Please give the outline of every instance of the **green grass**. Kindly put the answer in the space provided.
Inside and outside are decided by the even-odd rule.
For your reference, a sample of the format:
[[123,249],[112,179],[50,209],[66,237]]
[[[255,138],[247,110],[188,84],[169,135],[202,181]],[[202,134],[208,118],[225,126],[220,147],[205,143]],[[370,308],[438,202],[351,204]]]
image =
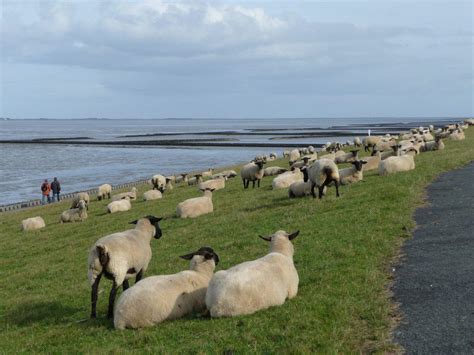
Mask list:
[[[394,349],[390,338],[393,310],[389,297],[390,263],[397,255],[401,244],[414,226],[413,210],[423,202],[424,187],[440,173],[466,164],[474,159],[474,128],[466,131],[466,141],[446,141],[445,151],[423,153],[416,158],[416,170],[384,177],[368,172],[363,182],[341,188],[338,200],[332,187],[324,200],[302,199],[288,199],[286,190],[271,191],[271,178],[264,178],[262,188],[243,190],[239,177],[230,181],[225,189],[214,193],[215,213],[195,219],[180,220],[173,217],[177,203],[185,199],[200,195],[195,188],[181,186],[166,194],[163,200],[145,202],[137,200],[130,212],[105,215],[105,202],[92,202],[88,219],[82,223],[59,225],[58,220],[60,212],[68,207],[68,202],[0,215],[0,276],[3,281],[0,290],[0,343],[2,352],[100,352],[131,351],[219,353],[229,349],[239,353],[258,352],[381,352]],[[153,257],[146,276],[179,272],[188,267],[188,263],[177,257],[205,245],[212,246],[222,259],[217,269],[225,269],[240,262],[260,257],[268,251],[268,245],[256,236],[282,229],[288,231],[301,230],[300,236],[295,239],[295,262],[300,278],[299,292],[297,297],[281,306],[262,311],[250,316],[210,320],[194,315],[182,320],[166,322],[155,327],[136,331],[115,331],[111,322],[105,319],[110,281],[104,280],[100,286],[97,321],[78,321],[88,318],[90,310],[90,289],[87,279],[87,259],[89,248],[99,238],[110,233],[130,228],[128,222],[148,214],[167,217],[162,223],[163,238],[152,241]],[[19,228],[22,218],[42,215],[48,226],[43,230],[24,233]],[[270,164],[286,166],[286,161],[280,160]],[[139,186],[140,194],[149,187]]]

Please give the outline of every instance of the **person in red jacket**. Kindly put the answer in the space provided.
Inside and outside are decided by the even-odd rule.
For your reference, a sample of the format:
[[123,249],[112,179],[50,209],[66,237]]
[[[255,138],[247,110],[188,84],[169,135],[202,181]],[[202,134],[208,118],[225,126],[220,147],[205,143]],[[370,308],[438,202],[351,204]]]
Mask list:
[[41,186],[42,196],[42,202],[43,206],[46,202],[50,203],[51,201],[50,195],[51,191],[51,187],[46,178]]

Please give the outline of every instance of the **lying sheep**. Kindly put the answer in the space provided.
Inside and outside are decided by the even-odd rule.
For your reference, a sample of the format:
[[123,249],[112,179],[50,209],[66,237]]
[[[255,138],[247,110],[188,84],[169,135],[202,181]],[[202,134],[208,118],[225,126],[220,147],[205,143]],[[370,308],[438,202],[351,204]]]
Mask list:
[[378,169],[379,165],[381,161],[381,153],[376,151],[375,151],[374,155],[369,157],[366,157],[364,158],[367,163],[363,167],[363,171],[369,171],[373,170]]
[[107,205],[107,209],[108,213],[111,213],[122,212],[130,210],[132,206],[127,196],[123,199],[118,201],[113,201]]
[[211,177],[209,176],[213,175],[214,170],[213,168],[209,168],[208,170],[201,173],[201,175],[203,178],[206,177]]
[[97,198],[99,201],[106,198],[110,199],[111,198],[112,186],[109,184],[102,184],[104,185],[100,185],[98,189]]
[[373,150],[381,151],[391,151],[393,146],[397,145],[397,142],[394,140],[384,141],[386,140],[380,140],[373,148]]
[[252,162],[245,165],[241,168],[241,176],[245,190],[249,186],[249,182],[252,181],[253,183],[253,188],[255,188],[255,181],[259,182],[258,183],[258,187],[260,187],[260,181],[263,177],[264,176],[264,172],[263,167],[265,163],[264,161],[255,161],[257,162]]
[[343,150],[339,151],[335,154],[335,163],[337,164],[353,162],[353,161],[357,160],[359,150],[352,150],[348,153],[344,153],[346,152],[342,151]]
[[289,150],[285,150],[285,152],[284,150],[282,156],[285,158],[290,156],[290,151]]
[[[379,152],[377,150],[373,150],[372,155],[373,156],[377,155],[378,152],[380,154],[380,159],[383,160],[384,160],[391,156],[397,156],[400,149],[401,152],[401,145],[394,145],[390,151]],[[412,145],[411,143],[410,148]]]
[[88,193],[86,192],[80,192],[76,194],[72,200],[71,207],[71,209],[78,208],[79,206],[79,201],[82,200],[86,203],[86,205],[87,211],[90,201],[90,197]]
[[158,218],[154,216],[147,216],[129,223],[136,225],[135,228],[121,232],[111,234],[99,239],[92,247],[89,253],[88,264],[88,279],[92,288],[91,293],[91,318],[96,318],[96,307],[99,283],[102,275],[114,282],[110,293],[107,317],[111,318],[113,314],[114,302],[116,294],[117,288],[123,284],[124,291],[129,287],[128,279],[136,276],[136,282],[140,281],[146,271],[152,256],[152,251],[150,247],[150,242],[152,238],[158,239],[162,236],[162,232],[159,226],[159,221],[163,218]]
[[287,188],[293,183],[297,181],[302,181],[304,177],[303,173],[301,172],[299,168],[297,168],[292,171],[289,171],[277,176],[272,182],[272,188],[275,189]]
[[276,166],[272,166],[274,167],[268,167],[264,169],[264,176],[273,176],[281,174],[288,171],[288,169]]
[[363,180],[363,170],[362,172],[363,165],[367,164],[367,161],[363,160],[357,160],[350,163],[354,166],[338,170],[340,171],[339,172],[340,182],[341,185],[345,185],[357,182]]
[[300,151],[298,149],[294,149],[290,151],[289,158],[289,164],[290,166],[299,159],[301,155],[300,156]]
[[228,179],[236,177],[238,174],[233,170],[226,170],[216,174],[212,175],[211,178],[214,179],[222,177],[226,177]]
[[335,161],[336,156],[335,153],[328,153],[330,154],[325,154],[320,156],[320,159],[326,159],[330,160]]
[[146,201],[161,199],[162,198],[162,194],[164,191],[162,187],[161,190],[149,190],[143,193],[143,200]]
[[117,194],[112,196],[112,201],[118,201],[127,198],[131,200],[136,200],[137,196],[137,191],[136,187],[132,187],[131,191],[127,192],[119,193]]
[[314,147],[310,145],[309,147],[308,145],[308,150],[309,154],[315,154],[316,152],[315,148]]
[[225,188],[225,183],[227,179],[226,177],[220,177],[222,178],[207,180],[209,181],[201,182],[198,186],[199,190],[203,190],[207,189],[212,190],[220,190]]
[[212,192],[215,190],[211,189],[206,189],[202,191],[204,195],[201,197],[191,198],[184,201],[178,204],[176,212],[177,216],[181,218],[194,218],[206,214],[213,212]]
[[465,139],[465,135],[463,131],[459,129],[457,129],[449,135],[449,139],[454,140],[463,140]]
[[445,147],[444,143],[441,138],[436,138],[436,140],[434,141],[426,142],[422,150],[423,152],[430,151],[439,150],[443,150]]
[[402,155],[404,156],[390,157],[385,160],[381,161],[379,167],[379,175],[387,175],[399,172],[412,170],[415,169],[415,164],[413,155]]
[[62,212],[61,216],[60,217],[60,223],[83,221],[88,218],[87,210],[87,206],[85,201],[84,200],[80,200],[77,208],[67,210]]
[[369,149],[374,147],[381,139],[381,137],[377,136],[368,136],[364,138],[362,142],[364,146],[364,149],[366,152],[370,150]]
[[166,184],[165,189],[161,192],[164,192],[164,190],[170,191],[173,190],[173,184],[172,186],[173,179],[172,179],[168,177],[166,177]]
[[177,176],[176,177],[175,182],[178,183],[183,182],[187,182],[188,180],[188,174],[184,173]]
[[289,234],[284,231],[278,231],[274,234],[267,237],[259,236],[263,239],[270,242],[270,252],[262,258],[242,263],[228,269],[215,273],[209,284],[206,295],[206,305],[212,317],[220,317],[245,315],[274,306],[281,305],[288,299],[294,298],[298,291],[299,277],[293,262],[294,249],[291,241],[298,236],[299,231]]
[[188,186],[190,186],[197,185],[203,181],[202,176],[201,174],[197,174],[193,177],[188,179],[187,184],[188,182]]
[[160,174],[156,174],[158,175],[154,175],[151,180],[153,187],[153,189],[159,190],[161,188],[165,187],[166,183],[166,177]]
[[308,165],[309,161],[310,158],[308,156],[304,156],[301,161],[297,161],[292,164],[291,163],[290,169],[293,170],[297,168],[301,168]]
[[37,217],[33,217],[22,220],[21,225],[22,223],[22,229],[23,231],[27,231],[39,229],[43,228],[46,226],[44,221],[42,217],[38,216]]
[[319,191],[319,198],[321,199],[323,195],[323,191],[325,186],[329,186],[329,184],[333,182],[336,188],[336,196],[339,197],[339,171],[337,166],[332,160],[326,159],[319,159],[314,164],[307,168],[308,177],[312,184],[311,192],[314,199],[316,196],[314,190],[316,186]]
[[363,146],[362,145],[362,143],[359,137],[355,137],[353,140],[353,145],[357,147]]
[[474,125],[474,119],[472,118],[468,119],[465,119],[464,122],[465,124],[470,125],[468,126]]
[[151,276],[144,279],[123,293],[117,302],[114,313],[114,324],[116,329],[141,328],[152,326],[167,320],[177,319],[194,312],[201,312],[206,309],[205,300],[208,285],[213,275],[214,270],[219,261],[219,257],[212,248],[203,247],[194,252],[180,257],[184,259],[191,260],[189,270],[170,275]]

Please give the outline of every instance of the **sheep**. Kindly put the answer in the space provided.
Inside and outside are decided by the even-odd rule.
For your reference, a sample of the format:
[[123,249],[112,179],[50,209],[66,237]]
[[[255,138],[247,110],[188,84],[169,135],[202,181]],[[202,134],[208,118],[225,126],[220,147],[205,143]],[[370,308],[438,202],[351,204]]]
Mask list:
[[[378,152],[380,155],[380,159],[383,160],[384,160],[391,156],[397,156],[400,149],[401,151],[401,145],[395,145],[391,147],[393,149],[389,151],[379,152],[377,150],[373,150],[372,155],[373,156],[375,156]],[[412,146],[411,144],[410,147]]]
[[80,192],[76,194],[72,200],[71,207],[70,207],[71,209],[78,208],[79,206],[79,201],[82,200],[86,203],[86,205],[87,211],[90,201],[90,197],[88,193],[86,192]]
[[367,164],[367,161],[363,160],[357,160],[350,163],[354,165],[351,167],[345,168],[339,170],[340,183],[341,185],[345,185],[357,182],[363,180],[363,170],[362,172],[363,165]]
[[180,257],[186,260],[190,260],[189,270],[182,271],[176,274],[147,277],[134,286],[124,291],[118,300],[114,312],[114,325],[116,329],[130,328],[134,329],[147,327],[169,320],[177,319],[193,312],[201,312],[206,309],[205,298],[208,285],[213,275],[214,270],[220,259],[211,247],[202,247],[197,251]]
[[277,153],[273,152],[269,154],[269,159],[267,160],[276,160],[277,158]]
[[273,176],[281,174],[288,171],[288,169],[276,166],[272,166],[274,167],[268,167],[264,169],[264,176]]
[[314,199],[316,196],[314,191],[315,187],[318,187],[319,193],[319,198],[321,199],[323,195],[324,186],[328,186],[333,181],[336,188],[336,196],[339,197],[339,173],[337,165],[332,160],[326,159],[319,159],[314,164],[307,168],[309,180],[312,182],[311,192]]
[[375,151],[374,155],[369,157],[364,157],[365,161],[367,162],[366,165],[363,166],[363,172],[377,169],[381,161],[381,153],[377,151]]
[[367,151],[365,152],[369,151],[369,148],[374,147],[381,139],[381,137],[377,136],[368,136],[364,138],[363,139],[364,150]]
[[202,176],[201,174],[197,174],[193,177],[188,179],[187,184],[188,182],[188,186],[190,186],[197,185],[203,181]]
[[178,183],[183,182],[187,182],[188,180],[188,175],[189,174],[184,173],[180,174],[180,175],[176,177],[175,182]]
[[342,145],[338,142],[332,142],[327,145],[325,149],[328,152],[332,152],[334,153],[342,149]]
[[213,174],[214,170],[213,168],[209,168],[208,170],[201,173],[201,175],[204,179],[204,177],[209,177]]
[[166,177],[166,183],[165,187],[162,192],[167,191],[173,190],[173,186],[172,184],[173,180],[169,177]]
[[384,176],[390,174],[403,171],[407,171],[415,169],[415,164],[413,156],[409,155],[402,155],[404,156],[390,157],[385,160],[381,161],[378,170],[380,175]]
[[393,146],[398,144],[397,143],[394,139],[392,139],[387,141],[385,140],[380,140],[374,147],[373,145],[373,150],[381,151],[391,151]]
[[422,149],[423,152],[430,151],[439,150],[443,150],[445,147],[444,143],[441,138],[436,138],[436,140],[434,141],[426,142],[426,143]]
[[298,274],[293,262],[294,248],[291,241],[298,236],[299,231],[289,234],[281,229],[270,236],[258,236],[263,239],[270,242],[270,250],[268,254],[258,259],[242,263],[234,266],[229,269],[220,271],[214,274],[208,286],[205,302],[211,317],[221,317],[251,314],[273,306],[282,305],[287,298],[291,299],[297,296],[299,280]]
[[128,197],[124,197],[124,199],[117,201],[113,201],[107,205],[107,209],[108,213],[111,213],[122,212],[130,210],[131,208],[132,207]]
[[166,177],[160,174],[156,174],[158,175],[154,175],[151,180],[153,187],[153,189],[155,189],[159,190],[160,187],[164,187],[166,184]]
[[223,177],[217,179],[213,179],[203,182],[200,183],[198,187],[200,191],[207,189],[220,190],[225,188],[225,183],[227,179],[224,175]]
[[326,159],[330,160],[335,161],[336,156],[335,153],[330,153],[328,154],[327,154],[320,156],[320,159]]
[[358,157],[358,154],[359,150],[352,150],[348,153],[345,153],[343,150],[339,151],[335,154],[335,163],[338,164],[351,162],[355,161]]
[[165,176],[166,181],[168,181],[168,180],[172,182],[172,183],[176,182],[176,176],[172,175],[168,176]]
[[290,166],[299,159],[301,155],[299,150],[298,149],[294,149],[290,151],[289,158],[289,164]]
[[44,221],[42,217],[38,216],[34,217],[32,217],[22,220],[21,225],[22,225],[22,229],[23,231],[27,231],[39,229],[43,228],[46,226]]
[[355,137],[353,140],[353,144],[355,147],[359,147],[362,146],[362,143],[359,137]]
[[290,151],[289,150],[285,150],[285,152],[284,150],[282,156],[285,158],[290,156]]
[[315,154],[316,152],[315,148],[311,145],[307,147],[309,154]]
[[228,179],[236,177],[238,174],[233,170],[226,170],[214,175],[213,174],[212,178],[217,178],[223,176],[227,177]]
[[162,187],[161,190],[153,190],[155,189],[149,190],[143,193],[143,200],[146,201],[161,199],[162,198],[162,194],[164,191],[164,190]]
[[98,292],[98,288],[102,275],[114,282],[110,292],[107,317],[112,319],[115,298],[117,289],[122,285],[125,291],[129,286],[128,279],[136,276],[136,282],[140,281],[146,271],[152,256],[152,252],[150,244],[152,238],[158,239],[163,235],[158,222],[163,219],[150,215],[131,222],[129,224],[135,224],[135,228],[105,236],[96,241],[90,250],[88,260],[88,279],[91,286],[91,318],[96,318],[96,308]]
[[255,188],[255,181],[259,182],[258,183],[258,187],[260,187],[260,181],[264,175],[263,165],[264,167],[265,162],[261,161],[252,162],[247,164],[242,167],[240,172],[243,183],[245,189],[247,189],[251,180],[253,183],[253,188]]
[[310,158],[308,156],[304,156],[301,161],[293,162],[295,163],[291,164],[290,169],[293,170],[297,168],[301,168],[308,165],[309,161]]
[[106,198],[110,199],[111,198],[112,186],[109,184],[102,184],[104,185],[100,185],[98,189],[97,198],[99,201]]
[[214,189],[206,189],[202,191],[204,195],[200,197],[192,198],[186,200],[178,204],[176,211],[177,216],[181,218],[194,218],[206,214],[213,212],[212,191],[213,193]]
[[60,217],[60,223],[71,222],[75,222],[79,220],[82,222],[83,221],[88,217],[87,210],[86,212],[87,207],[86,203],[84,200],[80,200],[77,208],[67,210],[62,212],[61,216]]
[[297,168],[292,171],[287,172],[280,175],[275,178],[274,179],[272,183],[272,188],[275,189],[285,188],[289,187],[292,183],[298,181],[302,181],[304,177],[303,173],[301,172],[299,168]]
[[454,140],[463,140],[465,139],[465,135],[463,131],[459,129],[458,129],[449,135],[449,139]]
[[119,201],[124,199],[127,198],[131,200],[136,200],[137,196],[137,191],[136,187],[132,187],[131,191],[127,192],[120,193],[112,196],[112,201]]
[[474,119],[472,118],[468,118],[470,119],[465,119],[464,122],[465,124],[470,125],[468,126],[474,125]]

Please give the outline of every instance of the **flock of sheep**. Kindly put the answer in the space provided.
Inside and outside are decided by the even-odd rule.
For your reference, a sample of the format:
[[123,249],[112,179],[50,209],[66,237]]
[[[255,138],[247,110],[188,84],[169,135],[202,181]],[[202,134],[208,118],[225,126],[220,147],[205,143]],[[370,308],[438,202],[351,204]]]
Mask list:
[[[151,276],[142,280],[152,256],[150,244],[153,238],[158,239],[162,236],[158,217],[147,216],[130,223],[136,226],[132,229],[108,235],[98,240],[90,249],[88,263],[88,277],[91,287],[91,318],[95,318],[99,283],[103,275],[112,281],[107,317],[113,318],[116,329],[148,327],[166,320],[176,319],[194,312],[208,312],[211,317],[223,317],[250,314],[272,306],[280,305],[297,295],[299,279],[293,260],[294,249],[291,242],[300,232],[277,231],[273,235],[260,237],[271,244],[269,253],[258,259],[242,263],[225,270],[213,272],[220,259],[211,247],[202,247],[196,251],[180,257],[190,261],[189,269],[172,275]],[[334,186],[339,197],[339,186],[362,181],[364,171],[377,170],[380,176],[415,169],[414,157],[421,152],[444,149],[443,139],[464,140],[463,130],[474,124],[473,119],[434,130],[433,126],[416,128],[399,136],[369,136],[361,140],[357,138],[347,144],[327,143],[319,153],[312,147],[284,151],[283,156],[289,158],[289,169],[278,167],[263,168],[267,162],[276,159],[278,155],[259,156],[241,168],[240,173],[244,188],[248,188],[250,182],[258,187],[263,176],[275,176],[272,183],[272,189],[287,188],[289,197],[316,196],[316,188],[321,199],[328,187]],[[173,183],[182,183],[197,187],[203,192],[203,196],[185,200],[177,205],[176,215],[181,218],[195,218],[201,215],[213,212],[212,193],[216,190],[224,189],[226,180],[238,176],[234,170],[227,170],[216,174],[210,169],[189,178],[187,173],[175,176],[154,175],[150,181],[153,188],[143,193],[144,201],[162,199],[164,191],[173,190]],[[112,195],[112,185],[105,184],[99,187],[97,199],[113,199],[106,207],[109,213],[129,210],[132,206],[130,201],[137,200],[137,191],[135,187],[128,192]],[[78,193],[72,202],[71,208],[63,212],[60,217],[60,223],[86,220],[90,198],[87,193]],[[43,228],[45,224],[41,217],[32,217],[21,222],[24,230]],[[346,145],[362,147],[367,151],[372,150],[371,156],[360,159],[357,148],[345,153],[342,149]],[[121,285],[124,291],[115,305],[116,292]],[[130,278],[135,278],[134,287],[128,287]],[[339,168],[338,164],[353,164],[346,168]]]

